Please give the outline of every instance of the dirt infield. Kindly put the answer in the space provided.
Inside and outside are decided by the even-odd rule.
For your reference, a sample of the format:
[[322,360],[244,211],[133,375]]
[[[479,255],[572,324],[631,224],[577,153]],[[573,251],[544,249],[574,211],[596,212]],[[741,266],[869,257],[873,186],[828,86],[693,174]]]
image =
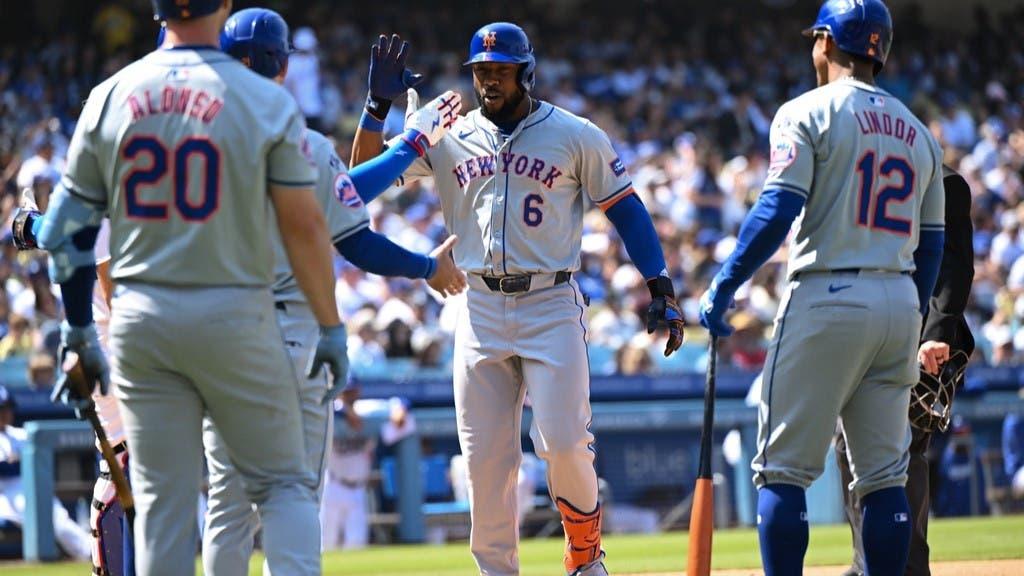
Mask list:
[[[933,576],[1016,576],[1024,574],[1024,559],[1007,560],[972,561],[956,562],[932,562],[931,569]],[[806,568],[804,572],[805,576],[838,576],[849,566],[820,566]],[[742,570],[716,570],[712,572],[713,576],[762,576],[763,572],[756,569],[744,569]],[[618,576],[685,576],[683,572],[670,573],[624,574]]]

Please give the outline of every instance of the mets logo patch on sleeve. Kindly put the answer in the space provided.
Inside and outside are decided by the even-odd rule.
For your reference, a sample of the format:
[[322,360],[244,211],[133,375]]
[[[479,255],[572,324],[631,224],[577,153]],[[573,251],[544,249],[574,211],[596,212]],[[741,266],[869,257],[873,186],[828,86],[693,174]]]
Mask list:
[[610,168],[615,176],[621,176],[625,173],[626,169],[621,159],[617,157],[609,163]]
[[777,177],[794,162],[797,156],[797,149],[792,140],[787,137],[781,137],[772,147],[770,155],[770,161],[768,173],[769,178]]
[[337,199],[343,204],[351,208],[357,208],[364,205],[349,175],[345,173],[339,173],[336,177],[334,183],[334,193]]

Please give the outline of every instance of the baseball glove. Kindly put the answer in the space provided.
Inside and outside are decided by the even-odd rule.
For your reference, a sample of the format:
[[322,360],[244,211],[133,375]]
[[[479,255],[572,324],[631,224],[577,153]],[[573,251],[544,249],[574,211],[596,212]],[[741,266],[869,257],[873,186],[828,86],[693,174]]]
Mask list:
[[919,382],[912,388],[909,412],[909,418],[912,426],[925,432],[945,431],[949,425],[952,414],[952,407],[956,389],[963,379],[968,357],[962,350],[954,352],[941,368],[938,375],[932,375],[921,368]]

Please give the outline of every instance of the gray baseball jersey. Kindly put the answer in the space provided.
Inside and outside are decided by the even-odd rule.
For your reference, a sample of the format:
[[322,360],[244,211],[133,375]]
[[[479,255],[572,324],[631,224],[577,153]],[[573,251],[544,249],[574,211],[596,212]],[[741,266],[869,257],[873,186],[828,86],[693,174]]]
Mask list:
[[212,50],[158,50],[130,65],[94,89],[85,105],[69,150],[65,186],[81,199],[106,206],[111,220],[112,278],[172,285],[269,285],[272,281],[272,248],[266,231],[270,213],[266,182],[284,185],[309,186],[317,179],[304,140],[304,123],[295,102],[283,88],[253,73],[231,56]]
[[782,483],[806,487],[821,474],[837,419],[842,422],[855,480],[849,487],[860,495],[905,484],[910,433],[907,410],[911,385],[917,380],[916,352],[922,321],[916,287],[910,276],[921,229],[944,228],[944,195],[940,148],[923,124],[896,98],[873,86],[848,78],[817,88],[783,105],[771,127],[771,163],[765,188],[781,188],[808,198],[793,239],[789,269],[790,282],[782,300],[766,362],[759,409],[758,452],[752,463],[755,485]]
[[248,499],[260,508],[268,563],[275,573],[316,574],[320,572],[316,497],[317,477],[305,458],[299,388],[287,354],[269,290],[274,275],[268,182],[299,188],[311,188],[316,178],[304,139],[305,125],[292,98],[281,88],[213,47],[159,50],[130,65],[92,91],[72,140],[64,183],[71,194],[105,208],[111,220],[111,276],[118,282],[110,323],[113,380],[134,465],[130,469],[137,506],[135,536],[137,572],[148,574],[190,574],[194,571],[196,479],[201,476],[201,417],[207,413],[213,419],[244,482]]
[[942,185],[941,149],[926,127],[899,100],[879,88],[851,79],[840,80],[806,93],[781,107],[771,127],[771,166],[765,188],[778,187],[807,197],[805,210],[797,225],[789,262],[789,276],[802,271],[821,271],[854,268],[906,271],[914,270],[913,253],[918,243],[919,228],[943,229],[944,223],[944,193]]
[[460,238],[453,251],[457,265],[469,274],[506,275],[578,269],[584,205],[583,193],[599,206],[608,206],[632,192],[631,179],[604,132],[591,122],[545,102],[535,101],[535,110],[523,120],[508,140],[503,141],[496,127],[475,109],[457,120],[447,135],[406,171],[400,184],[433,176],[448,229]]
[[[311,157],[319,168],[315,191],[316,197],[323,210],[332,242],[335,243],[369,226],[370,217],[367,210],[349,176],[345,165],[338,157],[331,142],[324,135],[312,130],[306,130],[306,137]],[[291,270],[276,224],[272,226],[275,239],[275,261],[273,290],[277,301],[298,302],[306,301]]]
[[[574,279],[556,284],[556,272],[578,270],[585,197],[605,208],[633,192],[630,178],[603,131],[592,123],[545,102],[534,101],[534,109],[505,139],[495,125],[476,110],[459,119],[444,138],[405,172],[405,181],[433,176],[448,229],[460,238],[453,251],[457,265],[469,274],[469,289],[455,331],[455,400],[461,451],[466,457],[471,503],[471,548],[482,574],[518,574],[516,490],[521,441],[519,426],[524,396],[528,389],[534,417],[531,433],[538,456],[547,461],[551,494],[567,509],[574,509],[580,515],[564,519],[567,526],[581,527],[570,531],[574,562],[593,561],[600,556],[600,513],[590,431],[589,376],[586,342],[586,304]],[[492,290],[480,276],[502,276],[532,273],[529,291],[509,296]]]

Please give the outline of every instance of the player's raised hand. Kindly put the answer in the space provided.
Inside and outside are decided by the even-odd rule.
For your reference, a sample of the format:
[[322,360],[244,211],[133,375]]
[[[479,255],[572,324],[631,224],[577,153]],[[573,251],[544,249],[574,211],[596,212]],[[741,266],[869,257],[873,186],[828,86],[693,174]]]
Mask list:
[[319,375],[322,368],[326,365],[330,373],[330,384],[329,389],[322,401],[324,405],[329,404],[346,387],[349,362],[347,355],[347,333],[344,323],[328,327],[320,326],[320,335],[315,352],[311,357],[306,372],[307,378],[315,378]]
[[413,89],[409,89],[406,115],[404,140],[413,146],[421,156],[425,153],[427,149],[437,144],[447,133],[458,117],[462,104],[462,99],[460,93],[450,90],[445,92],[418,110],[418,93]]
[[79,411],[92,402],[91,395],[98,386],[101,394],[106,395],[109,389],[110,377],[109,365],[100,345],[95,325],[80,327],[71,326],[66,321],[61,324],[61,341],[58,352],[58,359],[60,368],[57,382],[51,394],[51,402],[62,403]]
[[467,286],[466,276],[463,271],[457,268],[453,258],[451,252],[458,239],[457,235],[451,235],[430,253],[430,257],[435,258],[436,268],[434,274],[427,281],[428,285],[445,296],[460,294]]
[[406,66],[410,45],[408,41],[403,41],[398,34],[393,34],[389,40],[386,35],[380,35],[378,41],[372,46],[369,70],[369,91],[371,97],[388,100],[393,100],[402,94],[406,89],[415,87],[424,81],[423,75],[415,73]]
[[647,311],[647,331],[650,335],[663,325],[668,329],[669,335],[664,354],[667,357],[680,348],[684,340],[683,329],[684,324],[682,311],[675,300],[671,279],[666,276],[659,276],[646,282],[648,286],[652,299]]

